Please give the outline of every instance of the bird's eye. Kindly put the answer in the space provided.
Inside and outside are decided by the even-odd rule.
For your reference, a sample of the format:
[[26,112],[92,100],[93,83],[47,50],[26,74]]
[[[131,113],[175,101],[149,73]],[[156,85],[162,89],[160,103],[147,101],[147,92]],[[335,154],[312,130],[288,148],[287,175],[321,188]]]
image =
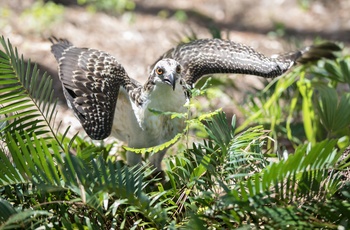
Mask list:
[[164,72],[165,71],[161,68],[158,68],[157,67],[156,72],[158,75],[162,75]]
[[179,73],[181,72],[181,67],[178,65],[176,68],[176,72]]

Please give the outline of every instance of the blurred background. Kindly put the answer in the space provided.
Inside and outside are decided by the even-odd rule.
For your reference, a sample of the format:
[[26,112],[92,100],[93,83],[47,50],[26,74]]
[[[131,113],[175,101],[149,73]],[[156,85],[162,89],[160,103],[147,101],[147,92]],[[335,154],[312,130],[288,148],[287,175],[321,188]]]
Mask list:
[[[46,71],[57,80],[57,64],[50,50],[49,36],[69,39],[75,46],[94,48],[106,51],[115,56],[126,69],[130,76],[144,83],[148,76],[147,67],[155,61],[159,56],[182,40],[186,40],[186,36],[201,38],[219,37],[246,44],[267,55],[288,51],[308,45],[318,40],[330,40],[343,43],[346,48],[350,46],[350,0],[344,0],[224,0],[179,0],[175,1],[161,0],[100,0],[57,0],[53,1],[33,0],[1,0],[0,7],[0,34],[9,39],[24,57],[38,63],[41,70]],[[231,101],[233,97],[236,104],[244,103],[244,99],[247,92],[253,93],[263,88],[268,80],[251,76],[234,75],[230,77],[230,89],[226,89],[226,93],[232,98],[221,97],[213,97],[211,101],[199,98],[200,104],[206,106],[210,110],[222,107],[228,115],[237,114],[239,123],[243,115]],[[65,117],[64,122],[78,129],[79,125],[67,110],[59,82],[55,81],[56,94],[61,100],[61,110]]]

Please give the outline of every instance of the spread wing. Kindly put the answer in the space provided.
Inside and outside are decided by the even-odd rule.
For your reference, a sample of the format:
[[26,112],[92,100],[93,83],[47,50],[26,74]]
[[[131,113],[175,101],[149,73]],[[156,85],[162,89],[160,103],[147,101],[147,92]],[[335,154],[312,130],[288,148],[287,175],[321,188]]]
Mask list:
[[51,50],[59,64],[59,77],[62,83],[64,94],[68,104],[73,110],[77,118],[78,118],[87,134],[93,139],[99,140],[107,137],[110,135],[113,123],[113,119],[120,87],[124,87],[129,92],[136,88],[140,87],[139,83],[129,78],[125,70],[116,60],[116,59],[107,53],[98,50],[83,48],[78,48],[74,46],[66,40],[59,40],[55,38],[51,40],[53,44]]
[[[187,43],[178,45],[177,47],[171,49],[159,58],[158,60],[165,58],[172,58],[176,60],[182,65],[185,76],[185,82],[191,86],[204,75],[208,74],[225,73],[235,73],[255,75],[265,77],[276,77],[282,74],[292,67],[297,62],[302,59],[305,61],[310,60],[317,60],[323,57],[334,58],[333,51],[338,51],[341,49],[333,43],[327,43],[320,46],[314,46],[308,47],[302,50],[272,57],[267,57],[248,46],[227,40],[215,39],[200,39]],[[307,58],[303,59],[304,55]]]

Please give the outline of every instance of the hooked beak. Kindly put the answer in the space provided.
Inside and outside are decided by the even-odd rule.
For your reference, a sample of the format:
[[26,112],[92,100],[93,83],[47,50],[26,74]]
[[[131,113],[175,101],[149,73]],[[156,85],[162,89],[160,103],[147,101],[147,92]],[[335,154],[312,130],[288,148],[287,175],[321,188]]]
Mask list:
[[176,80],[175,76],[173,75],[175,74],[170,74],[166,76],[164,76],[164,80],[163,81],[167,84],[171,86],[172,86],[173,90],[175,90]]

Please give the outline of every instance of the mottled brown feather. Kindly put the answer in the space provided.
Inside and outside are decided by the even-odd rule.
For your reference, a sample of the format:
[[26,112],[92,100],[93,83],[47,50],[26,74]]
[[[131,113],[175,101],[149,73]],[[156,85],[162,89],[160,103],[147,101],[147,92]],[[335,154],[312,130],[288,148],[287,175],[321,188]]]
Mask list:
[[59,76],[63,86],[63,90],[68,103],[81,123],[87,134],[93,139],[99,140],[106,138],[110,135],[117,101],[117,97],[120,87],[124,87],[131,95],[133,90],[141,87],[140,83],[130,79],[122,66],[117,61],[114,57],[102,51],[91,49],[74,47],[69,41],[55,39],[51,49],[59,64]]
[[[318,46],[311,46],[303,49],[273,57],[268,57],[263,54],[256,51],[252,48],[243,44],[236,43],[228,40],[214,39],[201,39],[181,44],[171,49],[161,56],[155,63],[159,60],[166,58],[171,58],[176,60],[182,65],[185,76],[186,83],[192,87],[201,77],[208,74],[227,73],[232,73],[247,74],[270,78],[276,77],[281,75],[291,68],[297,62],[305,62],[317,60],[321,58],[334,58],[333,52],[341,50],[335,43],[324,43]],[[150,67],[153,68],[154,64]]]

